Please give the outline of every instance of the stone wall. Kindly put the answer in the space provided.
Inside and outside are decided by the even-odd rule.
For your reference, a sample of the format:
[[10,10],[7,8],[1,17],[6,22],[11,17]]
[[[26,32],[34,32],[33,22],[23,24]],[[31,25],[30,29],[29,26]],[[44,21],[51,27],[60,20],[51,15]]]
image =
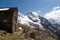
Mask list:
[[0,11],[0,30],[3,30],[11,33],[17,31],[16,25],[17,21],[17,19],[18,15],[17,17],[18,12],[17,8],[9,8],[8,10],[4,10]]

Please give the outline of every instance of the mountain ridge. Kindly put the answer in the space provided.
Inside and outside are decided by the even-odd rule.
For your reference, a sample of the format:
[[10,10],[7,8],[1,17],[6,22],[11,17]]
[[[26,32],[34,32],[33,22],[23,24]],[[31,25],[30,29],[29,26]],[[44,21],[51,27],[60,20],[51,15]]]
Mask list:
[[[58,28],[56,28],[59,25],[56,26],[50,22],[49,20],[47,20],[46,18],[39,16],[37,13],[34,13],[34,12],[29,12],[27,15],[23,15],[23,14],[21,15],[21,16],[18,16],[18,23],[24,24],[30,26],[31,28],[37,29],[39,31],[40,30],[46,31],[47,33],[50,33],[50,35],[54,36],[54,37],[59,37],[59,35],[57,35],[57,32],[59,34],[59,29]],[[19,15],[20,15],[20,14]],[[23,16],[22,15],[23,15]],[[22,17],[21,16],[22,16]]]

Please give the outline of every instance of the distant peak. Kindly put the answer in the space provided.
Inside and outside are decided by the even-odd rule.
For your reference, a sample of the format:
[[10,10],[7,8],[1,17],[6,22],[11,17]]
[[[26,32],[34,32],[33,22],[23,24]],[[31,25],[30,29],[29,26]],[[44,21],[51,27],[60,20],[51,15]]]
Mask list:
[[32,12],[33,15],[38,16],[38,13],[36,12]]
[[38,17],[40,15],[36,12],[28,12],[27,15],[30,16],[34,17]]

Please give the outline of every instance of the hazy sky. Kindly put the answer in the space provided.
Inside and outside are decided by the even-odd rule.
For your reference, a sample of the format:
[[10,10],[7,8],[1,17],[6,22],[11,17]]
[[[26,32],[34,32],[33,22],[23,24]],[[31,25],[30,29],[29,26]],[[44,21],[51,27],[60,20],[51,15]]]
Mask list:
[[53,11],[53,7],[55,7],[60,6],[60,0],[0,0],[0,7],[18,7],[20,13],[21,12],[22,13],[33,12],[33,11],[41,13],[39,14],[42,15],[42,16],[46,14],[44,13],[47,13],[51,11],[52,9]]

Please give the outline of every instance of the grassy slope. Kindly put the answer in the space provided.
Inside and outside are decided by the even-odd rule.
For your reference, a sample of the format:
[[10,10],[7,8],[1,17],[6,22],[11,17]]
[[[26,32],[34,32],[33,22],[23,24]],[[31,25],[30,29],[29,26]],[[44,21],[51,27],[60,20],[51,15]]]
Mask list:
[[46,34],[44,33],[46,32],[40,31],[40,32],[27,26],[25,25],[19,24],[18,23],[17,28],[18,26],[23,28],[23,30],[18,30],[18,31],[13,33],[13,34],[3,32],[5,31],[0,31],[0,40],[33,40],[31,39],[38,40],[56,40],[56,39]]

